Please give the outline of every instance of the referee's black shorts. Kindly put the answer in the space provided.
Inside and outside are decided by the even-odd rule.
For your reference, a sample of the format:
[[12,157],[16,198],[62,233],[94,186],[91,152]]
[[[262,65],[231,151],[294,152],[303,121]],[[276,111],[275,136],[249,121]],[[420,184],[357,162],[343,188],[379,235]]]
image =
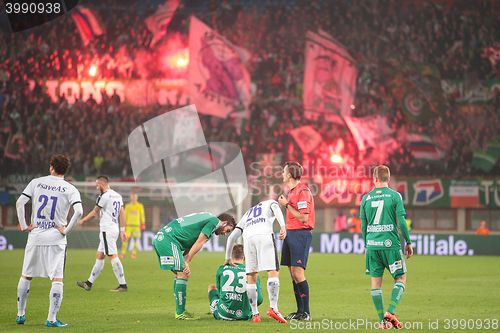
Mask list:
[[299,229],[297,230],[287,230],[287,235],[283,243],[281,261],[281,265],[290,267],[291,266],[295,266],[302,267],[306,269],[312,238],[312,234],[311,230],[305,229]]

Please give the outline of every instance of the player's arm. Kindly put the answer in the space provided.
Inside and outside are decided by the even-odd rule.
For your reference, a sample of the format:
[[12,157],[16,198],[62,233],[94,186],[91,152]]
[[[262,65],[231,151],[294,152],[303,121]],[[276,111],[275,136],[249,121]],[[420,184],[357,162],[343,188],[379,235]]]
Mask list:
[[76,202],[73,204],[73,208],[74,212],[71,219],[69,223],[66,227],[61,227],[57,228],[61,234],[66,235],[68,235],[72,230],[76,224],[78,220],[82,217],[83,213],[83,207],[81,202]]
[[189,264],[194,256],[200,251],[203,246],[209,239],[204,233],[200,233],[199,237],[190,249],[188,253],[185,258],[185,262],[184,273],[188,274],[189,275],[190,273]]
[[20,226],[20,230],[29,232],[36,227],[34,224],[27,225],[25,218],[25,206],[31,199],[34,193],[33,188],[34,184],[32,180],[26,187],[16,202],[16,209],[18,220]]
[[406,251],[407,258],[410,258],[413,254],[413,248],[411,244],[411,241],[408,228],[406,222],[406,213],[404,207],[403,201],[401,195],[398,193],[399,196],[396,199],[396,213],[398,224],[404,239],[406,243],[405,249]]
[[287,210],[298,220],[304,223],[308,222],[309,216],[308,205],[307,200],[306,200],[304,195],[301,195],[298,202],[298,209],[297,209],[290,205],[288,201],[283,194],[278,198],[280,205],[284,206],[286,210]]
[[243,218],[246,218],[246,213],[242,219],[241,219],[233,231],[228,238],[227,241],[226,247],[225,264],[229,264],[231,263],[232,255],[232,251],[236,241],[242,234],[244,224],[244,220]]
[[282,212],[278,205],[279,204],[274,203],[272,204],[271,205],[271,209],[273,212],[280,226],[280,230],[279,237],[280,240],[284,240],[286,236],[286,227],[284,217]]
[[88,213],[85,217],[82,218],[79,222],[80,225],[83,225],[89,221],[97,216],[98,216],[99,213],[101,209],[102,208],[96,205],[92,211]]
[[35,227],[33,223],[29,226],[28,226],[25,219],[25,205],[30,201],[30,197],[26,194],[22,193],[16,202],[16,208],[18,220],[20,226],[20,230],[23,231],[30,231]]
[[361,225],[362,237],[364,241],[365,245],[365,249],[366,247],[366,243],[367,225],[367,219],[365,214],[364,205],[364,197],[360,206],[360,215]]
[[123,207],[122,208],[121,206],[119,215],[120,229],[120,235],[122,242],[125,242],[127,240],[126,231],[126,224],[125,211]]

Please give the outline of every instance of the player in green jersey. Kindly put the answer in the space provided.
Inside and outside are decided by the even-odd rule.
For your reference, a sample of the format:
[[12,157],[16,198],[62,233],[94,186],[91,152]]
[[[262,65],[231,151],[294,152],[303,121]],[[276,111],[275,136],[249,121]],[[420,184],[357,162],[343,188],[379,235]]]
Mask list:
[[231,215],[224,213],[217,217],[209,213],[203,212],[192,214],[172,220],[155,235],[153,242],[153,246],[158,257],[161,270],[170,270],[175,274],[174,285],[174,294],[176,306],[176,313],[175,318],[180,320],[192,318],[192,315],[185,311],[187,285],[190,272],[189,264],[196,253],[200,251],[205,243],[209,240],[213,233],[217,235],[225,235],[231,233],[236,224],[234,219]]
[[[406,278],[406,267],[402,252],[398,229],[398,225],[406,243],[405,250],[408,259],[414,254],[405,218],[405,210],[401,195],[388,187],[391,172],[387,166],[381,165],[374,168],[373,177],[375,188],[363,196],[360,209],[360,216],[362,224],[362,235],[365,242],[366,254],[366,271],[371,277],[371,295],[380,320],[382,328],[401,328],[402,324],[398,320],[395,314],[395,310],[400,301],[405,290]],[[382,278],[385,269],[388,269],[395,282],[391,296],[391,303],[384,315],[382,291]]]
[[[252,312],[246,290],[246,277],[243,245],[234,245],[232,252],[232,264],[221,265],[218,269],[216,275],[216,285],[212,284],[208,286],[208,294],[210,305],[210,309],[215,319],[222,320],[248,320],[252,319]],[[260,279],[257,279],[257,294],[258,292],[257,304],[259,305],[263,302],[263,298]]]

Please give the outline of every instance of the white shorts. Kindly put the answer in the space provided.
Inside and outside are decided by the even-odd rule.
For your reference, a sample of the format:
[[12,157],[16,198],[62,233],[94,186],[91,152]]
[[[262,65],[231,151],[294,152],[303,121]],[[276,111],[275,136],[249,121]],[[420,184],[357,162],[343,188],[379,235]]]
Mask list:
[[114,255],[118,253],[117,250],[117,245],[116,243],[118,239],[119,232],[117,230],[116,232],[112,231],[108,231],[102,232],[102,230],[99,234],[99,236],[100,242],[97,251],[100,252],[104,253],[107,255]]
[[278,256],[275,244],[274,235],[272,234],[267,235],[255,235],[244,239],[244,250],[246,269],[246,273],[266,271],[274,270],[279,271],[279,265]]
[[64,271],[66,256],[66,245],[26,245],[23,264],[22,275],[28,277],[47,277],[51,279],[64,277]]

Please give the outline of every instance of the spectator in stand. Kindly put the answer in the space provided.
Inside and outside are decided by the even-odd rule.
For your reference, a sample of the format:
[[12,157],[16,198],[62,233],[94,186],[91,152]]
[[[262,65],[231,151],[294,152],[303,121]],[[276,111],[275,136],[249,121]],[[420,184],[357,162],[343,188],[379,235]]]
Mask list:
[[490,230],[487,225],[487,223],[485,220],[481,220],[480,223],[479,227],[476,230],[476,235],[488,235],[490,234]]

